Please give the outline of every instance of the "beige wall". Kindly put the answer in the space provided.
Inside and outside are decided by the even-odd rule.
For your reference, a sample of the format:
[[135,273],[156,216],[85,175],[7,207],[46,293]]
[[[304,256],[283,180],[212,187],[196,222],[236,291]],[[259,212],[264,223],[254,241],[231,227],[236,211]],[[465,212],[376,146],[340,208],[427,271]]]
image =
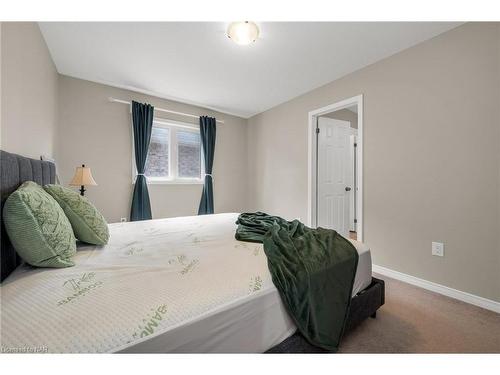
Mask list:
[[322,117],[326,117],[350,122],[350,127],[356,129],[358,128],[358,117],[357,113],[355,113],[347,109],[342,109],[325,115]]
[[1,92],[2,82],[2,41],[1,43],[2,37],[2,22],[0,22],[0,149],[1,149],[3,144],[2,141],[2,102],[1,98],[2,98]]
[[[500,182],[500,24],[472,24],[464,25],[253,117],[249,120],[248,131],[250,187],[250,209],[261,210],[291,218],[300,217],[305,220],[307,211],[307,116],[310,111],[359,94],[364,94],[364,210],[365,240],[372,249],[375,264],[491,299],[500,301],[500,202],[499,198]],[[431,241],[442,241],[445,245],[445,258],[431,256]]]
[[[132,188],[132,136],[130,110],[128,106],[109,102],[108,97],[147,102],[155,106],[198,115],[210,115],[226,122],[222,125],[218,125],[213,173],[214,177],[214,199],[216,212],[238,212],[246,209],[247,186],[246,179],[246,120],[193,106],[166,100],[108,86],[61,75],[59,79],[59,121],[56,157],[62,184],[67,184],[73,175],[75,167],[83,163],[91,167],[93,175],[99,186],[88,188],[87,195],[110,222],[119,221],[121,217],[129,217]],[[202,189],[202,185],[149,185],[151,203],[154,218],[193,215],[197,214]],[[170,117],[175,120],[197,123],[197,120],[184,117]]]
[[1,118],[1,149],[36,158],[42,155],[53,156],[55,130],[57,114],[57,83],[58,75],[38,26],[36,23],[17,23],[3,22],[1,26],[2,30],[1,37],[2,52],[1,63],[1,101],[2,105]]

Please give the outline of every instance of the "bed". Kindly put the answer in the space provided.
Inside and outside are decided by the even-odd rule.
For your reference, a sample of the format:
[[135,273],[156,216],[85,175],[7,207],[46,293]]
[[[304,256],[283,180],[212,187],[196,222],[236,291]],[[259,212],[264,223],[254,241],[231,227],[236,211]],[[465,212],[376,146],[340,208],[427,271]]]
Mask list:
[[[10,244],[2,226],[1,343],[4,348],[40,347],[49,352],[130,352],[136,353],[173,352],[205,353],[212,352],[293,352],[296,346],[304,347],[300,337],[294,334],[297,329],[288,314],[271,279],[262,245],[234,240],[238,213],[229,213],[126,223],[110,224],[110,242],[104,247],[79,245],[74,267],[59,269],[39,269],[23,265]],[[347,329],[352,329],[361,321],[374,314],[384,301],[383,282],[371,277],[371,257],[369,249],[363,244],[353,241],[359,256]],[[2,202],[22,181],[31,180],[43,184],[55,181],[55,169],[53,164],[1,152]]]

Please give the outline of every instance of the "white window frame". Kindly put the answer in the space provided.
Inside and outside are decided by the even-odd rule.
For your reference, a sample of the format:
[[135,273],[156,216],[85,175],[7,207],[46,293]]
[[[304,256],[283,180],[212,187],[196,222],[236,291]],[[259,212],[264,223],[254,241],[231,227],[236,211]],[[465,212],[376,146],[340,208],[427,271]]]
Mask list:
[[[200,155],[201,169],[200,178],[178,177],[178,155],[177,132],[178,130],[187,131],[199,134],[200,130],[199,127],[193,124],[164,119],[154,118],[153,121],[153,126],[165,128],[169,129],[169,145],[168,149],[169,169],[169,177],[146,177],[147,184],[203,184],[204,182],[205,169],[204,160],[202,153],[202,145],[200,148]],[[137,173],[135,161],[135,148],[133,144],[132,170],[133,174],[133,184],[135,184]]]

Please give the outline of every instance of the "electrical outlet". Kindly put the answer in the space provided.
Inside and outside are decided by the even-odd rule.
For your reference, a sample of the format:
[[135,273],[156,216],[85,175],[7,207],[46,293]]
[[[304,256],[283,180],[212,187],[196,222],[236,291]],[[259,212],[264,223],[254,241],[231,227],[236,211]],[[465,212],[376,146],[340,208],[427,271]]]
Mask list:
[[432,255],[437,256],[443,257],[444,255],[444,244],[440,242],[432,242]]
[[120,220],[120,222],[126,222],[127,220],[127,218],[126,217],[122,217]]

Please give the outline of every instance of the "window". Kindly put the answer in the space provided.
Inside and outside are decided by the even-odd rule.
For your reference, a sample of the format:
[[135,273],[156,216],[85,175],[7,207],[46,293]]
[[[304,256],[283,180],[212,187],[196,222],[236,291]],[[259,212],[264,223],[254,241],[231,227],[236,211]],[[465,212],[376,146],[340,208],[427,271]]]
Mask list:
[[151,140],[146,161],[145,174],[149,183],[203,183],[202,177],[204,173],[204,166],[202,161],[201,148],[201,142],[199,129],[190,124],[167,121],[154,120],[153,125]]
[[169,135],[170,133],[168,128],[153,126],[150,144],[146,161],[145,174],[148,178],[169,178],[169,149],[170,139]]
[[178,177],[183,178],[201,178],[201,149],[200,136],[199,132],[186,131],[182,130],[177,130],[177,152],[178,156],[177,160],[178,168]]

